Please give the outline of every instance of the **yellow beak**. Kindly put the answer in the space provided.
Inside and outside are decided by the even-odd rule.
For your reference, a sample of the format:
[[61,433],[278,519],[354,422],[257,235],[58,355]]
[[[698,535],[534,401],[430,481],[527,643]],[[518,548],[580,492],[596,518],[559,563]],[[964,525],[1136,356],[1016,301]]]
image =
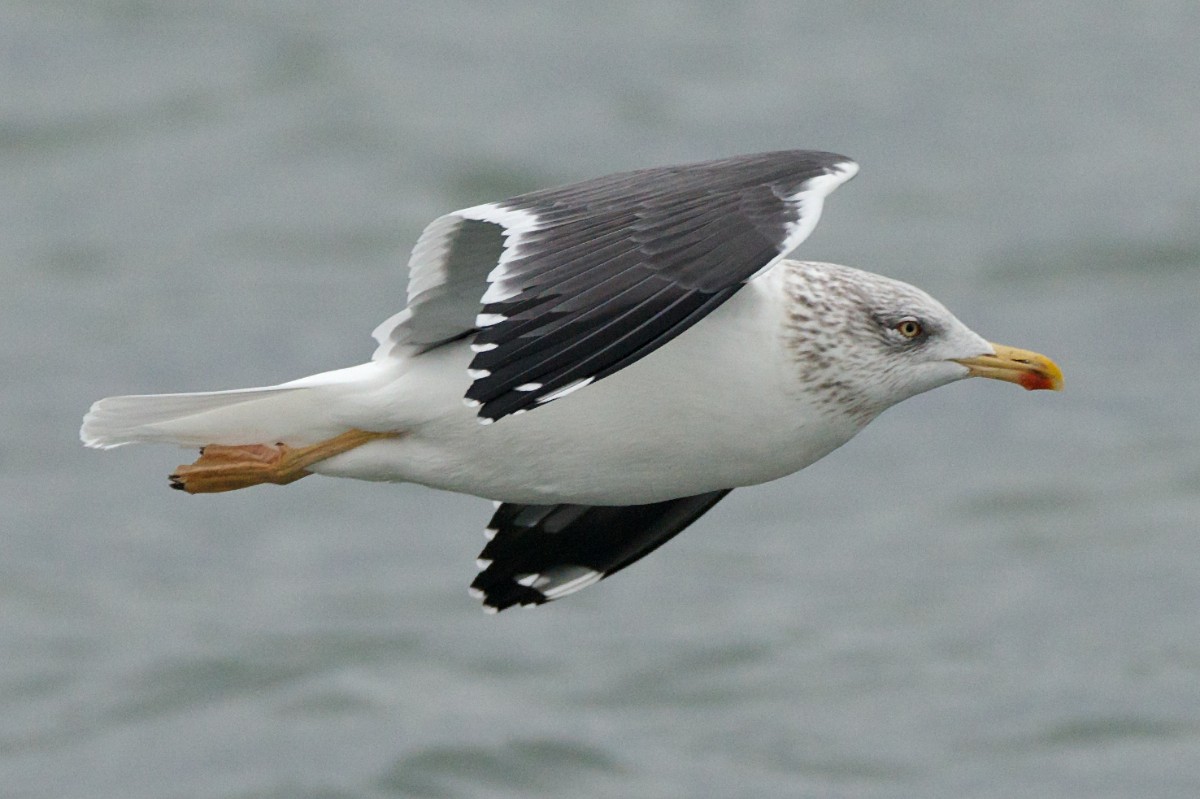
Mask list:
[[1001,380],[1018,384],[1028,390],[1051,390],[1060,391],[1063,387],[1063,376],[1060,368],[1046,356],[1033,352],[997,344],[992,344],[996,354],[963,359],[953,359],[969,369],[969,376],[975,376]]

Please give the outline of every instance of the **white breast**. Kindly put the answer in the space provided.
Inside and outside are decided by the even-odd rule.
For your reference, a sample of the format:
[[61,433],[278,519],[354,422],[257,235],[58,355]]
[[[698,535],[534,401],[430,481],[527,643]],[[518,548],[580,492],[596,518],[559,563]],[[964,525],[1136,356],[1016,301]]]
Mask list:
[[402,376],[375,394],[373,415],[387,418],[390,427],[409,431],[401,440],[376,442],[319,464],[313,471],[362,479],[407,481],[499,500],[528,503],[639,504],[768,481],[805,467],[852,437],[861,426],[844,419],[831,419],[807,401],[783,347],[781,293],[775,286],[783,270],[774,270],[746,287],[719,309],[661,349],[613,375],[554,403],[484,426],[460,400],[469,382],[465,367],[471,356],[467,343],[446,346],[411,360]]

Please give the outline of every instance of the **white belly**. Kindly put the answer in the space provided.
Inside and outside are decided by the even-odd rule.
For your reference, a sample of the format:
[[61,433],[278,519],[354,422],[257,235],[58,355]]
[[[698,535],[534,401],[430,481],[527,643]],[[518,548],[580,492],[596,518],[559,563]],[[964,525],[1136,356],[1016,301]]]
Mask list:
[[779,335],[778,310],[757,280],[704,320],[662,348],[621,371],[575,393],[527,413],[482,426],[461,399],[470,381],[465,370],[471,356],[467,343],[448,345],[413,359],[402,376],[375,394],[375,406],[357,426],[407,431],[400,439],[375,442],[315,465],[313,472],[364,479],[404,481],[501,500],[526,503],[639,504],[768,481],[805,467],[851,438],[862,425],[826,415],[804,400]]

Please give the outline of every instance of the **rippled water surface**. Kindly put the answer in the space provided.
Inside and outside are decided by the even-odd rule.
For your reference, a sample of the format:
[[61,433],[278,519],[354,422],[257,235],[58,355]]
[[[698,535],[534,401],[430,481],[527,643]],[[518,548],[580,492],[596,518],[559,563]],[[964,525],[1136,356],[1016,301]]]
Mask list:
[[[1194,3],[484,3],[146,2],[9,2],[0,7],[0,513],[0,786],[12,797],[525,797],[530,796],[1195,797],[1200,791],[1200,182],[1200,13]],[[918,282],[989,338],[1050,353],[1067,371],[1067,392],[1051,396],[971,380],[904,403],[826,461],[779,483],[735,492],[678,540],[616,578],[552,606],[486,617],[466,594],[489,503],[427,490],[321,479],[215,497],[188,497],[166,490],[166,473],[193,455],[162,448],[85,452],[75,438],[81,413],[100,395],[267,384],[366,359],[371,328],[401,305],[405,256],[424,223],[446,210],[620,169],[798,145],[841,151],[863,162],[802,252]]]

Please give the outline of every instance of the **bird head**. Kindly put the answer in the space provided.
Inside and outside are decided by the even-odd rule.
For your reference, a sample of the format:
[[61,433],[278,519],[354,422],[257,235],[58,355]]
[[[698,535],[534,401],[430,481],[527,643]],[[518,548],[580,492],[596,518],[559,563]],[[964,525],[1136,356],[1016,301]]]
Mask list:
[[1030,390],[1061,390],[1064,381],[1060,368],[1048,358],[1035,352],[992,343],[975,333],[929,294],[901,281],[834,264],[795,262],[786,281],[790,303],[788,332],[803,381],[851,412],[868,419],[898,402],[931,389],[969,377],[982,377],[1014,383]]

